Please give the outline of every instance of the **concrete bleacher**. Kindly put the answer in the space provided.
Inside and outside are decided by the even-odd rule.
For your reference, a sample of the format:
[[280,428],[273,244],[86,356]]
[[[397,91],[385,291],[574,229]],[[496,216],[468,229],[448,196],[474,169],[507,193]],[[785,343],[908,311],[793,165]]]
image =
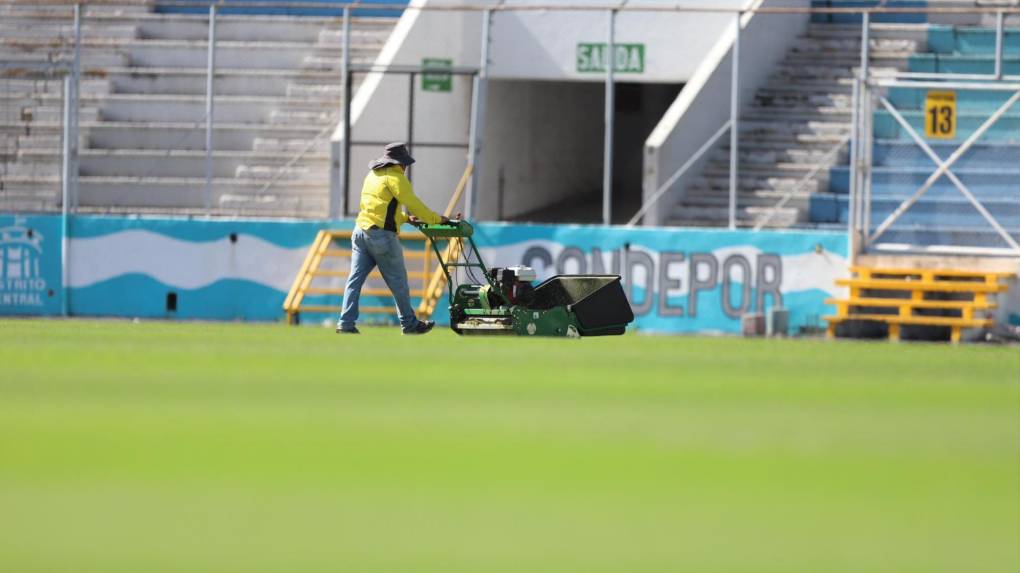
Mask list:
[[[1020,240],[1020,137],[1020,104],[1014,104],[953,167],[953,171],[983,205],[1015,239]],[[1006,248],[1007,244],[948,178],[943,177],[881,237],[879,248],[958,246],[984,248]],[[872,230],[922,186],[935,170],[934,164],[885,109],[874,112],[874,129],[871,224]],[[909,57],[910,71],[969,73],[992,73],[994,69],[995,28],[968,26],[929,26],[926,51]],[[966,90],[957,89],[958,125],[955,141],[929,142],[938,157],[946,159],[1011,96],[1011,92]],[[841,166],[831,170],[829,192],[815,195],[811,201],[811,221],[818,223],[846,223],[848,219],[849,167]],[[888,98],[917,132],[924,134],[924,101],[927,90],[896,88],[889,91]],[[1020,27],[1007,28],[1004,38],[1005,74],[1020,74]],[[987,16],[980,23],[987,24]]]
[[[813,21],[755,96],[753,105],[741,113],[738,194],[738,225],[753,226],[787,196],[792,196],[768,221],[770,227],[786,227],[808,223],[810,202],[813,195],[828,188],[828,167],[847,163],[849,146],[845,145],[835,154],[828,153],[850,135],[851,127],[853,77],[860,63],[860,26],[843,22],[831,23],[819,18]],[[686,190],[667,221],[671,225],[694,226],[724,226],[728,219],[729,143],[717,150],[700,175]],[[872,25],[870,66],[877,73],[890,73],[907,69],[909,56],[925,43],[925,26],[912,23],[890,22]],[[796,186],[814,171],[815,176]]]
[[[207,17],[199,14],[158,13],[149,8],[85,6],[83,24],[80,135],[79,205],[85,211],[202,211],[204,193]],[[324,217],[328,198],[329,175],[328,137],[341,112],[341,32],[339,19],[303,16],[223,15],[217,21],[214,152],[214,213]],[[0,78],[0,210],[52,210],[59,205],[62,98],[61,78],[39,66],[49,63],[66,66],[72,59],[73,24],[69,6],[0,6],[0,62],[8,67],[32,64],[32,71]],[[352,22],[352,63],[371,64],[395,24],[395,18],[355,18]],[[284,171],[296,154],[305,154]]]

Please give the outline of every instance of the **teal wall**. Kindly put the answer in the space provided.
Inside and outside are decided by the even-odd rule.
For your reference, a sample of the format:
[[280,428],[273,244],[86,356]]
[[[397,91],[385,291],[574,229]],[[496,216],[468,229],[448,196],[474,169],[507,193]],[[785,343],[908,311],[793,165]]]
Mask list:
[[[69,219],[68,290],[61,289],[61,218],[53,215],[27,216],[0,215],[3,273],[0,277],[0,315],[60,315],[65,301],[70,315],[218,320],[281,321],[283,300],[317,232],[322,228],[351,228],[351,222],[172,219],[168,218],[76,216]],[[489,265],[527,264],[535,268],[541,279],[557,274],[604,272],[620,274],[636,315],[635,326],[641,330],[668,332],[739,332],[739,314],[781,305],[791,311],[791,326],[816,325],[831,310],[823,300],[836,294],[835,279],[846,274],[847,243],[845,234],[828,232],[771,232],[550,225],[479,224],[475,237]],[[363,305],[392,306],[388,295],[363,299]],[[339,305],[339,296],[309,298],[308,303]],[[333,320],[335,315],[304,316],[306,323]],[[168,294],[177,300],[174,308],[168,308]],[[425,245],[419,242],[405,248],[418,250]],[[420,268],[409,258],[410,270]],[[445,321],[445,312],[435,318]]]

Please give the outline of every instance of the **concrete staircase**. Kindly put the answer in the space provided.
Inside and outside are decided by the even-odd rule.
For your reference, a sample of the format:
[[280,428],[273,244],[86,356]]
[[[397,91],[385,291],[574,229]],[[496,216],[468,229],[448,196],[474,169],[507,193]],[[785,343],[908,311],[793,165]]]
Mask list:
[[[740,139],[737,220],[741,227],[753,226],[790,192],[796,189],[789,200],[770,218],[769,227],[790,227],[808,220],[810,194],[827,189],[829,166],[847,162],[849,145],[843,145],[836,153],[832,150],[850,136],[853,79],[860,62],[860,26],[835,24],[812,23],[756,95],[750,107],[745,107],[740,119]],[[730,148],[726,137],[726,144],[714,151],[701,175],[685,191],[684,197],[671,212],[668,224],[684,226],[725,226],[728,222]],[[872,28],[870,66],[874,73],[906,69],[908,55],[925,46],[925,25],[903,24],[873,24]]]
[[[204,212],[207,18],[201,15],[152,13],[147,7],[88,7],[84,9],[80,125],[79,205],[84,212],[170,212],[180,214]],[[326,214],[329,179],[328,138],[341,110],[341,30],[336,18],[228,15],[217,18],[217,63],[214,144],[214,214],[320,217]],[[39,70],[40,63],[68,64],[73,54],[72,14],[67,7],[23,6],[0,6],[0,62],[25,69],[0,76],[0,211],[45,211],[59,208],[62,87],[59,76]],[[371,64],[397,20],[388,17],[352,21],[352,62]],[[296,154],[303,156],[285,169]]]

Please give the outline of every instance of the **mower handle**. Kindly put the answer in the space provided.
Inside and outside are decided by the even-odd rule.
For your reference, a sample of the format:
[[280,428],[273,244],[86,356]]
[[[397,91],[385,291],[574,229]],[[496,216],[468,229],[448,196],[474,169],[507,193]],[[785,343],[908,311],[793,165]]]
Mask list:
[[433,224],[428,224],[420,221],[411,223],[425,235],[431,239],[444,238],[467,238],[473,236],[473,226],[465,220],[460,219],[456,220],[451,220],[447,223]]

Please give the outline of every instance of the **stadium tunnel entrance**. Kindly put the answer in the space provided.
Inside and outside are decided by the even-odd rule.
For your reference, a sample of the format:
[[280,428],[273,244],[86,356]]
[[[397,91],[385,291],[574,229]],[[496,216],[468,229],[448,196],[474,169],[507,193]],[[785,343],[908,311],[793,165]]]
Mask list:
[[[602,197],[605,83],[528,80],[490,80],[488,90],[478,212],[482,219],[536,222],[574,223],[597,223],[602,221]],[[624,223],[639,209],[642,197],[643,146],[645,140],[682,88],[682,84],[618,83],[615,87],[615,108],[613,186],[613,223]]]

